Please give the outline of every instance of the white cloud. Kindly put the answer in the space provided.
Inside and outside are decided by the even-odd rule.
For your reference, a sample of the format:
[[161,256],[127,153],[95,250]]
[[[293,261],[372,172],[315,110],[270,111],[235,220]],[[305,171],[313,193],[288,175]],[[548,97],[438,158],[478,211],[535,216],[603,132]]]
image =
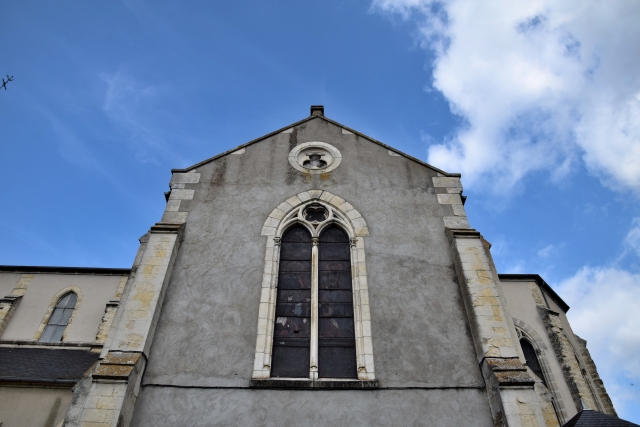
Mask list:
[[632,222],[632,227],[625,238],[624,242],[625,248],[625,252],[634,251],[640,258],[640,218],[634,218]]
[[553,244],[551,244],[541,249],[537,252],[537,256],[541,258],[547,258],[555,252],[556,248]]
[[463,173],[468,187],[487,185],[497,191],[508,190],[533,171],[548,171],[553,179],[562,179],[581,158],[588,170],[612,188],[640,191],[640,77],[640,65],[640,2],[617,0],[605,2],[577,0],[558,2],[547,0],[516,2],[505,0],[474,1],[470,0],[374,0],[372,8],[379,11],[399,14],[406,19],[417,17],[422,45],[434,52],[433,86],[447,98],[454,113],[467,121],[451,138],[429,146],[429,162],[447,170]]
[[571,307],[568,315],[574,332],[588,341],[588,347],[596,363],[600,374],[619,414],[624,417],[625,412],[631,410],[640,398],[640,393],[629,387],[629,382],[640,383],[640,327],[640,311],[637,306],[640,299],[640,275],[612,266],[607,267],[583,267],[572,277],[562,282],[557,289]]

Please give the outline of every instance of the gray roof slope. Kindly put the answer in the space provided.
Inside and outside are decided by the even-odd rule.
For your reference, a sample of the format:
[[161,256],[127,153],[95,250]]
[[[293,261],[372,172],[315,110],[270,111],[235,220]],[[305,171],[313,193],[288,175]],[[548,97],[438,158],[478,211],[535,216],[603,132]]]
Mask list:
[[435,171],[449,177],[461,177],[460,173],[450,173],[446,172],[418,159],[400,151],[373,138],[328,118],[323,115],[313,114],[306,118],[265,135],[229,150],[205,160],[183,169],[172,169],[172,173],[184,173],[225,156],[233,152],[251,145],[278,134],[288,129],[314,119],[322,119],[336,126],[344,129],[383,147],[413,161],[418,163]]
[[112,268],[90,267],[78,267],[56,266],[30,266],[8,265],[0,265],[0,272],[21,273],[36,273],[59,274],[95,275],[119,275],[129,275],[131,271],[131,268]]
[[39,348],[22,348],[0,347],[0,382],[43,383],[74,384],[80,380],[84,374],[99,358],[99,354],[83,350],[74,350]]
[[632,426],[638,427],[638,425],[603,413],[596,411],[584,409],[565,424],[563,427],[634,427]]

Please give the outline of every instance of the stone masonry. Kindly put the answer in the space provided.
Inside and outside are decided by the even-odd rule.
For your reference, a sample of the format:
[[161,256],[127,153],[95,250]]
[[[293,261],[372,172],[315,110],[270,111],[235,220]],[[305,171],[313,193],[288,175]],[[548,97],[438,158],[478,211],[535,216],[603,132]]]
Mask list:
[[502,293],[489,250],[489,245],[478,232],[470,228],[463,205],[462,188],[459,177],[449,177],[440,176],[432,178],[439,203],[451,205],[453,215],[443,217],[449,238],[461,290],[467,312],[476,350],[477,358],[487,385],[492,415],[496,426],[545,426],[546,424],[534,387],[535,380],[520,361],[519,354],[514,338],[515,330],[512,319],[505,309],[506,303],[501,297]]
[[34,274],[23,274],[16,285],[14,287],[10,295],[0,298],[0,336],[3,332],[21,299],[26,292],[29,285],[34,278]]
[[579,362],[572,346],[563,329],[559,318],[558,313],[541,306],[537,306],[543,318],[547,332],[552,343],[557,358],[561,365],[565,379],[568,385],[575,404],[578,409],[585,409],[583,404],[587,404],[587,409],[598,409],[597,404],[582,373]]
[[618,417],[614,408],[611,400],[605,388],[604,384],[597,371],[595,363],[591,357],[588,349],[586,340],[576,336],[580,347],[579,349],[583,358],[586,363],[586,368],[594,383],[598,394],[603,405],[604,412],[610,415]]
[[541,427],[546,425],[534,387],[535,381],[520,361],[517,349],[511,334],[507,314],[500,298],[497,283],[490,260],[490,256],[481,236],[477,231],[470,229],[449,229],[448,231],[457,271],[480,366],[487,385],[491,410],[496,426],[536,426]]
[[118,287],[114,298],[107,303],[105,309],[105,313],[102,319],[102,323],[99,327],[96,337],[96,342],[99,343],[104,344],[107,338],[108,333],[115,317],[116,311],[120,301],[125,286],[128,280],[128,277],[123,277]]
[[102,427],[124,427],[129,425],[158,319],[168,282],[180,242],[182,231],[182,224],[158,223],[150,229],[147,242],[142,244],[144,248],[134,275],[126,292],[125,304],[118,308],[120,312],[117,321],[113,325],[109,342],[103,352],[104,357],[92,374],[92,381],[87,397],[83,399],[76,399],[70,407],[65,422],[65,426]]

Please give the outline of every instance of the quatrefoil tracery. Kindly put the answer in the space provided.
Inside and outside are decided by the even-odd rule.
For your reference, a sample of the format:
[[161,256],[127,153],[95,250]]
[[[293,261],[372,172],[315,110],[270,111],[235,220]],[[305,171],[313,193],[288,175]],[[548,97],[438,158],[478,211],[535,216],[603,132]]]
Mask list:
[[320,201],[313,201],[292,210],[284,219],[279,227],[279,231],[278,235],[282,235],[284,231],[293,223],[300,223],[306,226],[312,234],[312,237],[318,237],[322,229],[331,223],[339,223],[346,229],[351,228],[347,226],[348,222],[342,213],[327,204]]

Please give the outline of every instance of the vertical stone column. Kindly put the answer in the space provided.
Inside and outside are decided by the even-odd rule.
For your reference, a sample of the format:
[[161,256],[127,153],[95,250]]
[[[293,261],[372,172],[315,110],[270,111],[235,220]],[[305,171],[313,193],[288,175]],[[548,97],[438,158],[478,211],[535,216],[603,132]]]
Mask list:
[[319,275],[318,268],[318,249],[319,237],[312,237],[312,260],[311,265],[312,269],[311,286],[311,322],[310,345],[310,371],[311,379],[315,381],[318,379],[318,354],[319,350],[318,337],[318,316],[318,289],[319,285],[318,280]]
[[125,291],[124,303],[120,306],[109,335],[108,346],[103,352],[104,357],[92,373],[90,385],[82,385],[89,390],[79,398],[74,398],[65,420],[65,426],[106,427],[126,427],[130,423],[143,374],[171,273],[181,240],[182,224],[159,223],[151,228],[144,248],[135,260],[139,263],[130,284]]
[[478,359],[487,387],[492,415],[496,426],[523,427],[545,426],[545,420],[534,387],[535,381],[521,361],[511,331],[514,327],[502,298],[498,278],[494,271],[490,253],[479,232],[470,228],[454,229],[447,229],[462,295],[466,309]]
[[580,351],[586,366],[587,370],[593,381],[597,392],[600,398],[603,408],[604,413],[617,417],[617,415],[612,402],[607,392],[603,382],[599,376],[595,363],[591,357],[587,345],[587,341],[577,336],[575,336],[580,347]]
[[[564,376],[575,404],[578,411],[584,409],[601,410],[587,383],[575,351],[564,331],[559,317],[559,313],[550,310],[543,306],[538,305],[538,309],[542,317],[557,358],[562,368]],[[586,409],[583,404],[587,405]]]
[[110,329],[112,324],[125,286],[128,280],[128,277],[123,277],[121,280],[116,292],[114,298],[107,303],[105,308],[105,312],[100,325],[97,332],[95,341],[98,343],[104,344],[107,338]]
[[26,292],[29,285],[34,278],[34,274],[23,274],[16,285],[14,287],[10,295],[5,296],[4,298],[0,298],[0,336],[1,336],[9,321],[16,309],[20,301]]

